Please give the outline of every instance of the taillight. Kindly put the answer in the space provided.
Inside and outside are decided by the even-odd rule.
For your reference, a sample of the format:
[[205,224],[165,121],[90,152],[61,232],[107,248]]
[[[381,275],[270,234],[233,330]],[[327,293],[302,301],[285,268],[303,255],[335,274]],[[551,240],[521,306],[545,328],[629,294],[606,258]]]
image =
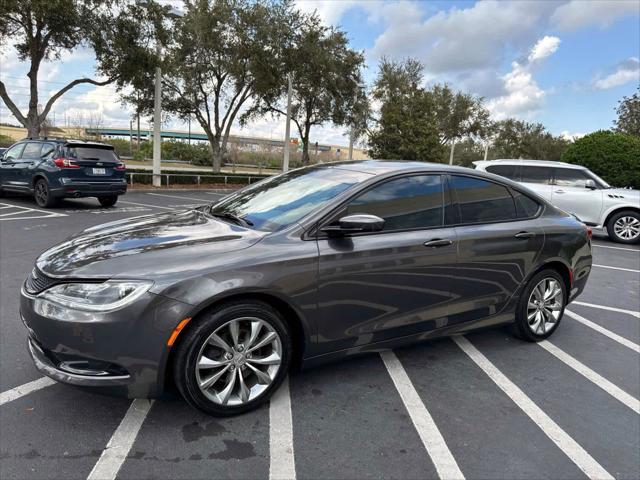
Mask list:
[[73,160],[63,157],[59,157],[61,158],[54,159],[53,161],[55,165],[59,168],[64,169],[77,169],[81,168],[81,166],[76,164]]
[[121,170],[119,171],[125,170],[126,166],[124,162],[120,162],[116,165],[115,170]]
[[588,226],[587,227],[587,236],[590,242],[592,240],[593,232],[592,228]]

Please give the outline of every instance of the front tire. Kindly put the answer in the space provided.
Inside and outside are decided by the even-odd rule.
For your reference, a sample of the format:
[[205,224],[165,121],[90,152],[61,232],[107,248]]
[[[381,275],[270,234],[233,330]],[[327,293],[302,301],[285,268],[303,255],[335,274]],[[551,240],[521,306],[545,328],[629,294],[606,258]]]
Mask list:
[[118,199],[118,195],[114,195],[112,196],[108,196],[98,197],[99,202],[102,207],[107,208],[113,207],[116,203]]
[[57,202],[57,200],[52,194],[49,188],[49,186],[46,180],[40,177],[35,184],[34,189],[34,197],[36,202],[40,207],[47,208],[51,208],[55,206]]
[[291,340],[284,320],[280,313],[267,304],[259,301],[239,301],[221,305],[201,314],[194,322],[177,345],[173,371],[175,384],[182,395],[190,405],[208,414],[219,416],[235,415],[254,409],[266,401],[280,385],[287,373],[291,360]]
[[640,243],[640,213],[632,210],[623,210],[613,215],[608,221],[606,226],[609,237],[617,243],[632,244]]
[[527,284],[519,301],[516,313],[515,332],[518,337],[529,342],[538,342],[551,336],[558,327],[563,315],[566,302],[568,297],[564,280],[556,270],[546,269],[533,276]]

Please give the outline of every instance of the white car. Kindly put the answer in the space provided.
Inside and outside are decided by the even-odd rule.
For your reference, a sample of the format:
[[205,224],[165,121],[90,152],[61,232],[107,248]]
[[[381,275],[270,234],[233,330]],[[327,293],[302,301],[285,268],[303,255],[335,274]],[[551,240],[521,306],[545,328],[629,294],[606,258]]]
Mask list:
[[640,242],[640,191],[630,189],[614,188],[585,167],[554,161],[505,159],[501,160],[479,161],[473,162],[476,169],[499,175],[520,183],[563,210],[576,216],[588,226],[605,229],[612,240],[622,243],[632,244]]

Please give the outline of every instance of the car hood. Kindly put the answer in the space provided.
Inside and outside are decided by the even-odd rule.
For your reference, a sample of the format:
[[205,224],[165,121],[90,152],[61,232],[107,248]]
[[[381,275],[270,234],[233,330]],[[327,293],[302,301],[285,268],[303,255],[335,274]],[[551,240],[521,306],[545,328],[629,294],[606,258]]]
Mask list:
[[217,260],[222,254],[247,248],[259,241],[266,233],[253,230],[230,224],[208,216],[201,208],[152,216],[144,216],[117,221],[89,228],[44,252],[35,263],[45,274],[81,278],[104,278],[108,277],[149,278],[203,268]]

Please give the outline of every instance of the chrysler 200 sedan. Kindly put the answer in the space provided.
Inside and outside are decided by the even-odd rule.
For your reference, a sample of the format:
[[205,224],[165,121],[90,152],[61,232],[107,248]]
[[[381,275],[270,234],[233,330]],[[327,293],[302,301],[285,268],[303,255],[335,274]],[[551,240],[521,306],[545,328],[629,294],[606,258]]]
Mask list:
[[185,211],[127,219],[89,228],[41,254],[21,291],[21,316],[29,332],[28,347],[38,370],[58,381],[131,397],[157,397],[173,384],[191,405],[211,414],[228,415],[250,410],[265,401],[278,387],[291,366],[309,366],[364,352],[377,351],[431,338],[506,323],[525,341],[538,341],[549,337],[559,326],[566,305],[583,291],[591,266],[591,229],[518,184],[502,177],[462,168],[414,162],[365,161],[329,164],[300,169],[264,180],[212,204]]

